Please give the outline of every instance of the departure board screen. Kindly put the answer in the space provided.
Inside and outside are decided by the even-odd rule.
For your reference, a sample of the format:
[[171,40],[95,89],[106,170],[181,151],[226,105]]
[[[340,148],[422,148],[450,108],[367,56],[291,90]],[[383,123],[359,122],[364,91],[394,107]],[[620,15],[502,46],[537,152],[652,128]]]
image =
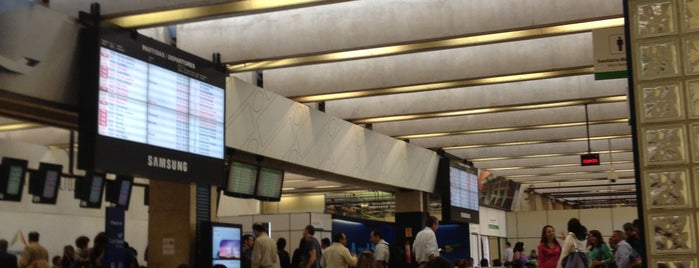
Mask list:
[[10,166],[10,170],[6,193],[12,195],[17,195],[20,193],[21,189],[20,189],[23,177],[24,177],[25,168],[24,168],[20,166]]
[[464,208],[476,211],[479,210],[478,182],[477,175],[454,167],[450,167],[450,191],[451,205],[455,207]]
[[88,27],[81,32],[81,56],[80,129],[78,163],[80,168],[100,173],[110,173],[161,180],[204,183],[220,186],[225,185],[225,94],[226,76],[225,67],[127,29],[96,29]]
[[223,139],[224,131],[224,90],[166,69],[102,47],[100,53],[100,76],[98,122],[98,134],[115,138],[223,159],[224,149]]
[[259,178],[257,183],[256,192],[256,198],[265,201],[279,201],[281,196],[281,192],[283,183],[284,171],[282,170],[262,167],[260,171]]
[[6,157],[2,157],[2,162],[0,165],[0,200],[13,201],[17,202],[21,201],[27,167],[28,161],[26,160],[17,159]]
[[476,224],[480,222],[479,208],[478,169],[461,161],[446,157],[439,159],[439,163],[435,188],[441,200],[442,206],[442,217],[445,222],[473,223]]
[[230,168],[228,182],[224,192],[227,195],[237,197],[254,197],[255,193],[258,173],[258,167],[255,165],[234,161],[233,161]]

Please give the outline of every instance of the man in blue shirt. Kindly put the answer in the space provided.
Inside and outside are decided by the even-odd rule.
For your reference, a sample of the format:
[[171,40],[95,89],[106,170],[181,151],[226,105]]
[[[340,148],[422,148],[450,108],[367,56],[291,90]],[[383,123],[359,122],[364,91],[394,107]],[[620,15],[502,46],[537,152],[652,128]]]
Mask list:
[[628,268],[630,259],[633,249],[630,244],[625,241],[625,233],[620,230],[615,230],[610,238],[610,243],[615,242],[616,246],[616,250],[614,252],[615,260],[617,268]]

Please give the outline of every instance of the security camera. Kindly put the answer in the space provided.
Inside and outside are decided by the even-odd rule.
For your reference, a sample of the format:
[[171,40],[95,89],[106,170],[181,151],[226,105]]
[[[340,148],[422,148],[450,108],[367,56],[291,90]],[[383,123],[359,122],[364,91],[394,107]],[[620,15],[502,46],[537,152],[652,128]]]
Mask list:
[[611,183],[615,183],[618,179],[619,178],[614,169],[613,169],[608,172],[608,179]]

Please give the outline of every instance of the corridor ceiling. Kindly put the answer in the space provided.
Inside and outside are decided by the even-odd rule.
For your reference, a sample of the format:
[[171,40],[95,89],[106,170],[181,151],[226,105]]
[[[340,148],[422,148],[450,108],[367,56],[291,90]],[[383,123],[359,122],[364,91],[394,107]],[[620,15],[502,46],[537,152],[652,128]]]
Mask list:
[[[258,1],[142,1],[134,0],[112,1],[101,0],[102,13],[110,22],[134,28],[157,39],[170,33],[161,26],[172,26],[177,47],[205,58],[217,51],[234,76],[253,83],[257,71],[261,72],[264,88],[335,116],[425,148],[444,150],[448,153],[471,162],[477,167],[522,184],[522,188],[585,207],[620,205],[633,205],[636,201],[629,105],[627,79],[594,80],[592,29],[623,26],[622,1],[596,0],[456,0]],[[88,1],[52,0],[51,8],[72,16],[89,7]],[[580,155],[589,151],[601,154],[601,166],[580,166]],[[318,179],[315,184],[305,185],[306,189],[334,183]],[[612,168],[619,178],[613,184],[607,179]],[[298,188],[288,176],[284,188]],[[586,113],[589,120],[589,148],[586,124]]]

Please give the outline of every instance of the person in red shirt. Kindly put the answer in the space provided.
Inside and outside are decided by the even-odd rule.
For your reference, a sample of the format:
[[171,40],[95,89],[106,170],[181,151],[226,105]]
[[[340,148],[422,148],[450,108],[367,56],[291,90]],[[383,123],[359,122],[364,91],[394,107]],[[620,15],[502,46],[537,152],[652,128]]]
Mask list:
[[538,262],[539,268],[556,268],[561,252],[561,247],[559,243],[556,238],[555,229],[551,225],[547,225],[542,228],[540,243],[537,248],[538,252]]

